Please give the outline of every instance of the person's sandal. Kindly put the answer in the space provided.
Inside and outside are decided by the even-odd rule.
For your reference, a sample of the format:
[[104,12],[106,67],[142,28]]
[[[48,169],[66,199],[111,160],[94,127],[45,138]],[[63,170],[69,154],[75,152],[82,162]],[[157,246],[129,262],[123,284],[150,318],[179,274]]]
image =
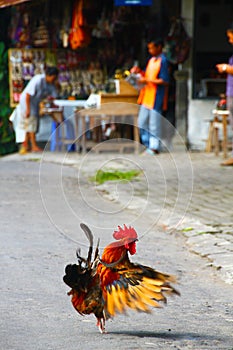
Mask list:
[[34,153],[39,153],[43,152],[43,149],[39,148],[35,148],[37,149],[31,149],[31,152]]
[[27,154],[27,149],[23,146],[22,145],[19,151],[19,154],[22,155]]
[[221,163],[221,166],[233,166],[233,158],[230,158],[225,161]]

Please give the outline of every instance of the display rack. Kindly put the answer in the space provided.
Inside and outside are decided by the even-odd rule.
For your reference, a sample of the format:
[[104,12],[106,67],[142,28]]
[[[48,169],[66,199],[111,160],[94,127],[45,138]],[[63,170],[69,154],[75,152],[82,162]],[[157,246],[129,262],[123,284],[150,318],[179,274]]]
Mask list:
[[15,48],[8,51],[9,72],[10,102],[11,107],[15,107],[18,104],[21,93],[29,81],[35,74],[39,74],[44,72],[46,66],[57,66],[59,73],[58,79],[61,87],[60,96],[63,99],[71,98],[75,99],[86,98],[91,93],[103,90],[106,77],[104,71],[98,62],[91,57],[72,51],[59,49],[55,50],[45,49],[19,49]]

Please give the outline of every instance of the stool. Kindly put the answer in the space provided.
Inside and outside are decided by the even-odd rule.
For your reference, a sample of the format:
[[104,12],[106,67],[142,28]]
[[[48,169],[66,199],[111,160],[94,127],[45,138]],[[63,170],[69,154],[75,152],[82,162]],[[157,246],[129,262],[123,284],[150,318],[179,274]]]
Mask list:
[[218,155],[219,149],[219,134],[218,129],[222,127],[221,123],[218,123],[218,119],[217,121],[215,117],[214,119],[209,121],[209,128],[208,137],[206,141],[206,146],[205,151],[209,153],[210,152],[214,150],[215,150],[215,154]]
[[222,146],[223,154],[223,158],[227,158],[227,125],[228,121],[227,119],[229,115],[229,111],[225,110],[213,110],[212,112],[214,116],[214,117],[210,122],[209,129],[208,138],[206,142],[206,152],[211,152],[213,148],[217,157],[219,153],[219,142],[220,144],[219,135],[219,129],[223,129],[223,137]]

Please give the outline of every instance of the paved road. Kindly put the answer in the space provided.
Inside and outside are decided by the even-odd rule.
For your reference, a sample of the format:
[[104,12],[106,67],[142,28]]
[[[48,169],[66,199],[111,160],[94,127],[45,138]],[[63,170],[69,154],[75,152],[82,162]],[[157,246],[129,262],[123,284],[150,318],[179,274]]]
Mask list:
[[[0,322],[0,348],[5,350],[44,349],[133,349],[233,349],[232,327],[233,323],[233,291],[229,278],[226,283],[221,271],[228,267],[221,262],[229,250],[229,257],[232,253],[230,226],[232,222],[231,201],[230,194],[231,190],[232,170],[219,167],[219,160],[212,155],[192,154],[161,155],[152,159],[148,157],[88,154],[87,156],[55,154],[43,154],[42,163],[37,155],[21,157],[14,155],[0,159],[1,188],[1,220],[2,232],[1,255],[2,277],[0,284],[2,316]],[[167,307],[148,315],[129,312],[128,316],[122,315],[107,323],[108,334],[100,335],[96,329],[94,316],[83,318],[74,312],[66,294],[67,289],[62,280],[65,264],[75,261],[75,252],[77,245],[86,250],[85,238],[79,228],[80,221],[88,222],[96,236],[101,238],[101,247],[110,241],[113,229],[124,223],[134,225],[140,237],[137,254],[133,259],[152,266],[162,271],[176,274],[180,279],[179,289],[183,296],[169,300]],[[137,167],[143,171],[140,179],[131,183],[111,184],[96,186],[88,179],[97,169],[102,167],[126,169]],[[204,258],[190,251],[196,252],[202,238],[222,239],[222,245],[211,246],[211,253],[220,256],[221,268],[213,268],[209,252]],[[216,247],[222,247],[222,252],[213,252]]]
[[[176,152],[164,154],[158,157],[146,157],[131,155],[103,154],[98,156],[89,152],[84,158],[76,154],[57,154],[55,158],[51,153],[44,154],[41,168],[43,174],[43,165],[52,160],[58,162],[63,170],[64,164],[71,164],[76,171],[74,175],[77,179],[92,176],[99,169],[119,169],[126,170],[130,168],[137,169],[142,173],[138,181],[131,183],[108,183],[94,188],[93,195],[87,202],[98,199],[97,203],[101,208],[99,198],[116,203],[121,206],[118,215],[113,215],[117,222],[121,219],[121,212],[126,209],[135,212],[134,225],[148,216],[151,223],[161,227],[168,232],[180,230],[187,238],[186,243],[190,250],[206,258],[208,262],[221,272],[220,276],[225,282],[233,284],[233,222],[232,199],[233,188],[232,181],[232,167],[226,168],[220,166],[221,158],[216,157],[212,154]],[[85,203],[85,188],[81,187],[81,192]]]

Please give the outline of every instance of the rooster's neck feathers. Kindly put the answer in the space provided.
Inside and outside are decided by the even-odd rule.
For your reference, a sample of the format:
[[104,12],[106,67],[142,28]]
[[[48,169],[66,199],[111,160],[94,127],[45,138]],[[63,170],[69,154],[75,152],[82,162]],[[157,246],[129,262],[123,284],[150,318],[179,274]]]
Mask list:
[[112,263],[117,261],[122,258],[122,257],[127,255],[127,251],[123,244],[119,244],[119,242],[115,242],[111,243],[107,246],[105,248],[102,255],[102,260],[108,263]]

